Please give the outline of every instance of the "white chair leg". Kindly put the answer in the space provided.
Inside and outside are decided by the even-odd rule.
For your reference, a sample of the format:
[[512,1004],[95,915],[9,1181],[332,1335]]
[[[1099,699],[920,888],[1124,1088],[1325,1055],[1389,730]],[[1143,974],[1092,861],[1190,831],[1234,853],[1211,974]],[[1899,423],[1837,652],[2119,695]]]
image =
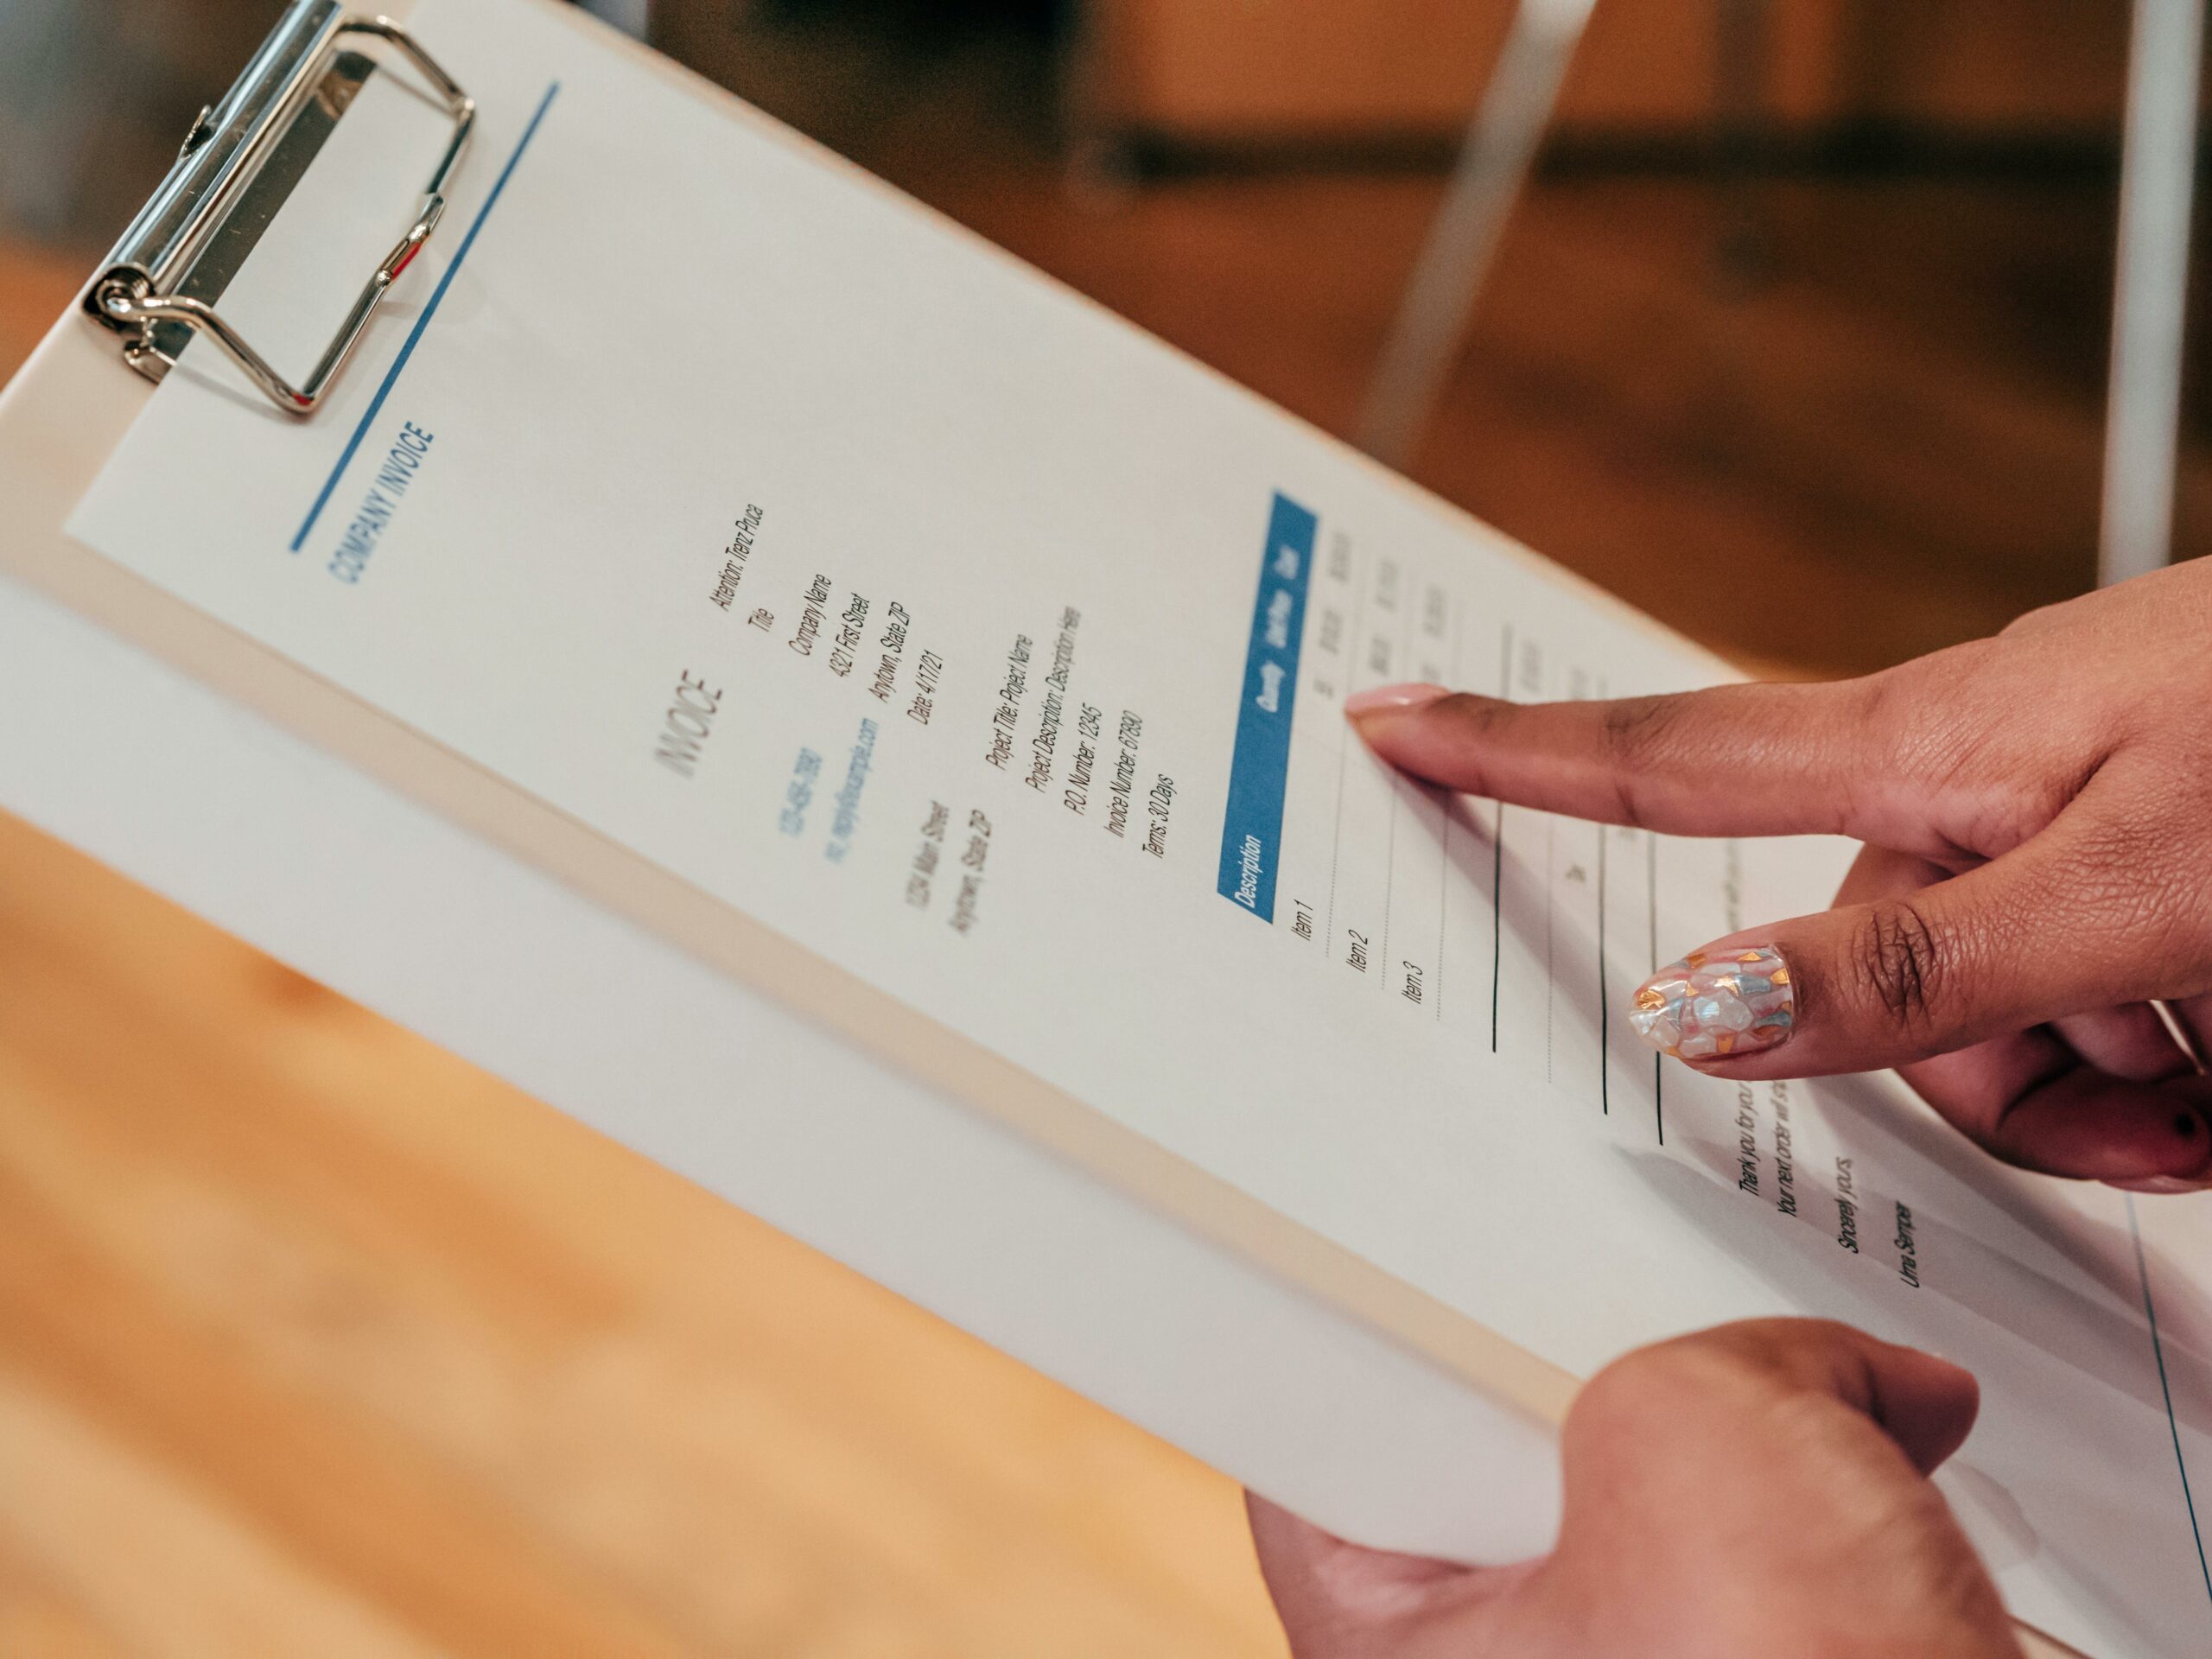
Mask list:
[[1376,373],[1356,441],[1368,452],[1394,467],[1406,465],[1451,369],[1472,308],[1556,103],[1559,91],[1592,11],[1593,0],[1522,0],[1493,74],[1471,120],[1447,193],[1433,219]]
[[2190,224],[2195,178],[2199,68],[2205,0],[2136,0],[2130,52],[2098,575],[2104,585],[2159,568],[2171,559]]

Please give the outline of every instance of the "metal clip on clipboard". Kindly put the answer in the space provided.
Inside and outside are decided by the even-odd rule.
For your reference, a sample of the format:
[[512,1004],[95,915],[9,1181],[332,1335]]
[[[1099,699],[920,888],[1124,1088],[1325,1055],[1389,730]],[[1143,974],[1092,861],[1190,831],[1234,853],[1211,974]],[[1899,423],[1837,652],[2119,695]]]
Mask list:
[[[111,251],[83,303],[92,317],[124,336],[124,360],[156,382],[165,376],[192,334],[205,334],[280,408],[296,417],[309,416],[351,355],[375,308],[431,235],[443,212],[445,189],[467,145],[476,105],[405,29],[387,18],[350,15],[337,0],[296,0],[220,104],[201,113],[166,179]],[[384,41],[424,78],[454,121],[454,133],[427,187],[414,223],[372,274],[319,361],[299,386],[285,379],[213,306],[376,62],[344,47],[355,40]]]

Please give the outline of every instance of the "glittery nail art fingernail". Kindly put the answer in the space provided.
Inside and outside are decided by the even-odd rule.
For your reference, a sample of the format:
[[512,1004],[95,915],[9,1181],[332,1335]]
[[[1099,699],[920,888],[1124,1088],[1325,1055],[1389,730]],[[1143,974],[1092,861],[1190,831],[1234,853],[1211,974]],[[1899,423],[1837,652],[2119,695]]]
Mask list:
[[1776,1046],[1790,1036],[1795,1019],[1795,990],[1788,967],[1781,955],[1771,948],[1757,947],[1693,952],[1649,978],[1635,993],[1628,1017],[1631,1027],[1646,1043],[1679,1058],[1696,1060],[1753,1053]]

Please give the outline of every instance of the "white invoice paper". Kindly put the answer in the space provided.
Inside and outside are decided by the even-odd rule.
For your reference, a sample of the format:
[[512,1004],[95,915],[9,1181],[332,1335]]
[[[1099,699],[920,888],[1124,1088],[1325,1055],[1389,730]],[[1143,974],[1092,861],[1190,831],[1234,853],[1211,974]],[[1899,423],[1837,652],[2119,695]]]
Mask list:
[[[2021,1618],[2099,1656],[2212,1649],[2212,1602],[2188,1481],[2207,1465],[2209,1314],[2191,1263],[2207,1233],[2194,1208],[2017,1176],[1962,1146],[1891,1079],[1738,1087],[1656,1062],[1611,1011],[1651,968],[1724,930],[1825,904],[1847,850],[1831,843],[1682,842],[1436,795],[1389,775],[1350,736],[1340,706],[1363,686],[1426,678],[1530,699],[1669,690],[1711,677],[1710,664],[1242,391],[766,124],[680,91],[526,0],[424,0],[410,22],[481,102],[480,131],[442,229],[318,417],[289,423],[197,348],[157,393],[70,524],[79,541],[565,814],[1521,1347],[1580,1375],[1644,1340],[1752,1313],[1819,1313],[1949,1356],[1982,1378],[1986,1413],[1945,1484]],[[280,363],[303,359],[409,200],[393,157],[435,152],[437,112],[385,76],[372,79],[223,302]]]

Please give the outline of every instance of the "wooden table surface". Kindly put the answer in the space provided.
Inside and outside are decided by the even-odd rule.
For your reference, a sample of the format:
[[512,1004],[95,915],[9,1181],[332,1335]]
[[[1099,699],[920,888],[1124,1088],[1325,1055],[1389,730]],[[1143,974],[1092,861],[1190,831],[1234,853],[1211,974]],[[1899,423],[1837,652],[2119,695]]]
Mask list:
[[1236,1656],[1279,1652],[1229,1481],[759,1223],[273,963],[16,821],[0,817],[0,1654],[248,1655]]
[[[295,974],[16,820],[0,814],[0,1656],[237,1656],[760,1655],[793,1659],[1141,1655],[1171,1659],[1281,1654],[1230,1482],[830,1261]],[[0,379],[60,309],[83,271],[0,245]]]

